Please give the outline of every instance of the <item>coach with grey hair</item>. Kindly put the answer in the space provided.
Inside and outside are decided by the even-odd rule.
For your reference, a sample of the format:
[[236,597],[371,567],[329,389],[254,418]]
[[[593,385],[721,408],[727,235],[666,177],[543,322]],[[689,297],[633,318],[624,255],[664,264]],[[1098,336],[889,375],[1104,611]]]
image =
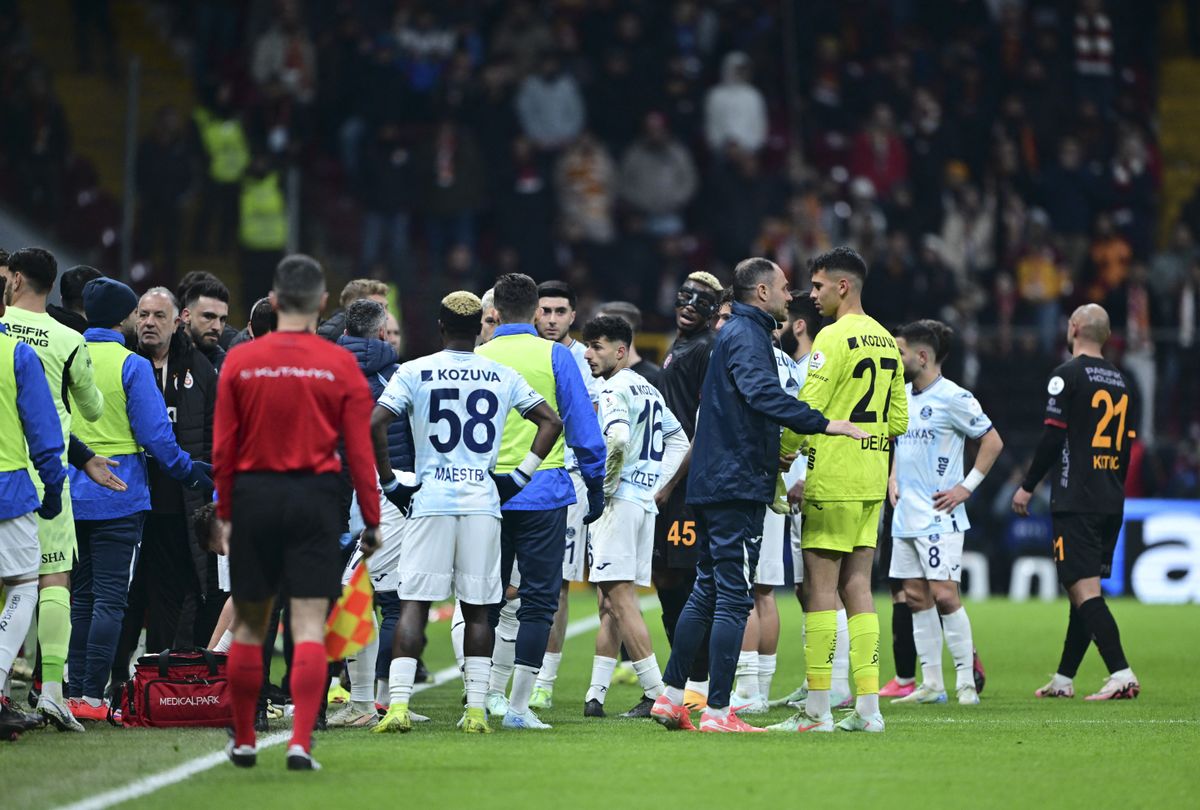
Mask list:
[[[168,648],[192,646],[197,638],[206,642],[218,617],[205,610],[209,592],[209,562],[215,591],[215,558],[190,532],[187,516],[212,499],[211,490],[188,490],[167,474],[152,455],[147,455],[147,474],[150,492],[150,509],[145,518],[139,564],[132,583],[121,638],[113,666],[113,684],[129,679],[129,658],[145,619],[147,649],[156,652]],[[162,395],[178,446],[194,458],[208,462],[211,458],[213,420],[218,374],[205,355],[193,342],[187,329],[179,329],[180,309],[174,294],[165,287],[153,287],[140,297],[136,311],[137,353],[151,362],[155,384]]]

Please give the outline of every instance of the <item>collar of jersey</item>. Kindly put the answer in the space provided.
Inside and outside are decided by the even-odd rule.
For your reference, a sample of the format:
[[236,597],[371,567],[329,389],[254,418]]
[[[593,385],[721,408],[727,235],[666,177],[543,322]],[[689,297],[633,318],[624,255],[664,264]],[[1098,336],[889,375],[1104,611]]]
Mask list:
[[519,323],[521,324],[502,324],[498,326],[493,334],[493,338],[517,334],[528,334],[536,336],[537,334],[535,327],[531,324]]
[[935,380],[923,389],[919,391],[915,390],[911,393],[915,397],[919,396],[931,390],[944,379],[944,375],[939,375]]

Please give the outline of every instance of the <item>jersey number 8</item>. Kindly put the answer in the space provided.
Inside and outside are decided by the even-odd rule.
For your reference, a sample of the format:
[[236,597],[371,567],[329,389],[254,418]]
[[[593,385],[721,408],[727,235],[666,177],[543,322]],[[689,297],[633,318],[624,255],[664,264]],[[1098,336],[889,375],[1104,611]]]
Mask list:
[[[478,389],[471,392],[465,401],[468,417],[464,424],[456,412],[441,405],[446,400],[459,400],[461,391],[455,388],[443,388],[430,391],[429,410],[429,421],[431,426],[444,421],[449,425],[449,435],[445,440],[431,430],[430,442],[437,452],[445,454],[451,452],[462,442],[471,452],[486,453],[491,451],[495,443],[497,430],[493,420],[499,409],[498,399],[491,390]],[[477,439],[477,430],[483,428],[482,440]]]

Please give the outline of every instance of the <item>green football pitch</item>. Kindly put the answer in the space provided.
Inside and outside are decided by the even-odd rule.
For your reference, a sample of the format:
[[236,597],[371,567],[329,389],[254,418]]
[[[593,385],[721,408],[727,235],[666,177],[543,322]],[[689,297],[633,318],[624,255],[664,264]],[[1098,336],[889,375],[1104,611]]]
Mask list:
[[[1091,704],[1081,698],[1103,682],[1104,670],[1093,648],[1079,675],[1075,700],[1038,701],[1031,694],[1056,666],[1066,619],[1066,603],[988,601],[967,604],[989,679],[980,706],[884,706],[886,734],[775,735],[709,735],[670,733],[650,721],[583,719],[582,702],[590,672],[594,630],[580,633],[567,642],[552,709],[542,713],[553,731],[503,731],[485,737],[461,735],[453,727],[461,712],[459,680],[414,695],[413,708],[433,718],[407,735],[377,735],[356,729],[319,733],[315,753],[325,769],[318,773],[287,773],[282,744],[263,751],[255,770],[236,770],[217,755],[226,737],[222,730],[123,730],[96,725],[80,736],[39,730],[0,747],[0,795],[6,808],[107,807],[159,783],[157,791],[127,802],[173,808],[237,808],[378,807],[724,807],[755,806],[1156,807],[1196,807],[1200,790],[1200,714],[1191,679],[1200,669],[1200,606],[1149,606],[1122,599],[1113,605],[1129,659],[1144,687],[1137,701]],[[803,674],[799,608],[780,591],[783,633],[774,691],[778,696],[800,684]],[[445,622],[431,626],[426,660],[432,671],[454,665]],[[608,706],[615,715],[637,702],[637,687],[616,686],[609,693]],[[881,600],[883,681],[891,675],[889,607]],[[573,595],[572,621],[596,612],[587,592]],[[664,666],[667,650],[657,611],[646,612]],[[786,709],[749,720],[761,726],[785,718]]]

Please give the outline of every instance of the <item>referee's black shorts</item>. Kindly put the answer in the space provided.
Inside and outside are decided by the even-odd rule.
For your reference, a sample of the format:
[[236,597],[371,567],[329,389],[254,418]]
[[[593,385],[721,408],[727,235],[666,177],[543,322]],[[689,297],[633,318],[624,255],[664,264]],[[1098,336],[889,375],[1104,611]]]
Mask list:
[[1123,524],[1123,514],[1070,513],[1059,512],[1051,514],[1054,538],[1052,549],[1060,582],[1066,587],[1082,579],[1109,576],[1116,544]]
[[238,601],[263,602],[282,592],[293,598],[337,598],[343,567],[339,545],[342,484],[339,475],[292,472],[254,472],[237,474],[233,485],[230,551],[231,595]]

